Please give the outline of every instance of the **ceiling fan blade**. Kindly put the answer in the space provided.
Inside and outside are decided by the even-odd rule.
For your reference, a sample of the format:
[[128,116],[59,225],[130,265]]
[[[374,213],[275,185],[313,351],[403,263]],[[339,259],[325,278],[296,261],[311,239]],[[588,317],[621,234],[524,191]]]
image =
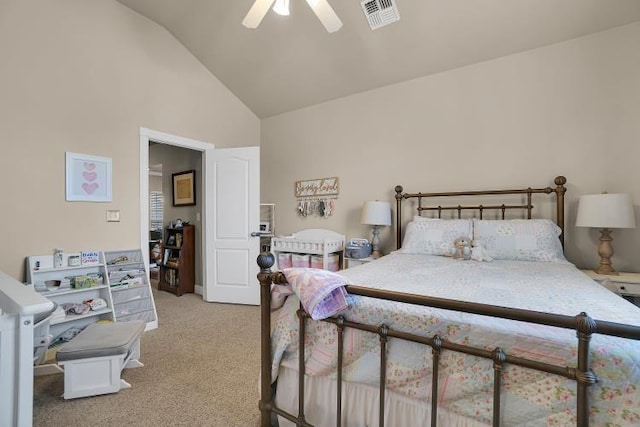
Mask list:
[[248,12],[242,23],[245,27],[254,29],[257,28],[260,23],[264,17],[275,0],[256,0],[255,2]]
[[339,30],[342,26],[342,22],[328,2],[327,0],[306,0],[309,5],[329,33],[332,33]]

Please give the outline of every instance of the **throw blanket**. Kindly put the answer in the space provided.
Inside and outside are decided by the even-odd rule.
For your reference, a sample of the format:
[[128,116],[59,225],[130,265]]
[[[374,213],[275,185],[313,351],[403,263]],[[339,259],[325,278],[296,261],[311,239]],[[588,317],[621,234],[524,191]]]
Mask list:
[[326,270],[309,268],[289,268],[282,270],[291,288],[281,286],[275,287],[272,291],[273,306],[276,308],[282,304],[284,297],[294,292],[298,297],[306,311],[311,315],[312,319],[317,320],[333,316],[348,307],[347,299],[347,295],[344,287],[347,283],[345,278],[335,273]]

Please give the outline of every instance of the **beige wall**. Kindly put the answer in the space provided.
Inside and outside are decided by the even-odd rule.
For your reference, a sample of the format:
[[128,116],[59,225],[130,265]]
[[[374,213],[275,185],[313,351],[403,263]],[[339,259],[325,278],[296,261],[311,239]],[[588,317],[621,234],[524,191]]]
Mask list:
[[[632,192],[636,205],[640,204],[639,172],[636,165],[640,152],[640,22],[598,34],[374,90],[263,120],[262,139],[262,201],[276,203],[278,233],[287,234],[304,228],[323,227],[344,233],[349,237],[370,237],[370,229],[359,224],[360,208],[366,200],[393,200],[393,187],[401,183],[408,192],[521,187],[551,185],[554,176],[561,174],[568,178],[567,229],[567,257],[580,266],[594,266],[597,260],[596,243],[599,235],[596,230],[574,228],[576,200],[581,194],[603,192]],[[340,194],[335,215],[329,219],[301,218],[296,215],[293,188],[295,180],[333,176],[340,177]],[[614,266],[621,270],[640,271],[640,229],[616,231]],[[394,243],[389,226],[381,235],[385,252],[391,250]]]
[[[136,248],[140,246],[139,126],[212,143],[219,147],[260,145],[260,121],[164,29],[113,0],[69,0],[43,1],[1,0],[0,5],[0,50],[2,61],[0,68],[0,174],[3,184],[0,188],[0,222],[3,226],[3,243],[0,247],[0,270],[22,281],[24,260],[27,255],[51,253],[56,246],[67,250]],[[109,203],[65,202],[64,158],[67,151],[113,158],[113,201]],[[107,209],[121,210],[121,223],[107,223],[104,216]]]

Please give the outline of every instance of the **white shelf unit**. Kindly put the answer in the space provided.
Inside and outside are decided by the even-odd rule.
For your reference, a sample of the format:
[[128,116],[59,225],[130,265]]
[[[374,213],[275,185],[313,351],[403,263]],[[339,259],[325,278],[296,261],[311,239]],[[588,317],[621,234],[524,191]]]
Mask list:
[[323,269],[329,269],[328,260],[330,255],[338,254],[338,268],[343,269],[344,259],[345,236],[334,231],[323,229],[305,229],[285,237],[274,237],[271,241],[271,251],[275,258],[275,268],[280,269],[278,262],[278,257],[280,253],[287,253],[307,255],[317,255],[323,257]]
[[146,268],[141,250],[137,249],[125,250],[105,251],[104,256],[107,272],[107,281],[112,295],[114,316],[116,321],[142,320],[146,322],[146,330],[156,329],[158,325],[157,313],[149,279],[149,273]]
[[271,203],[260,203],[260,223],[259,227],[260,239],[260,252],[269,251],[270,249],[271,239],[275,234],[275,204]]
[[[50,323],[50,333],[53,337],[52,343],[63,333],[72,327],[82,329],[91,323],[101,320],[114,320],[113,309],[113,303],[110,290],[106,280],[106,272],[103,253],[100,253],[99,263],[91,265],[68,266],[68,253],[64,258],[62,267],[53,267],[53,255],[36,255],[27,257],[27,283],[33,285],[35,290],[58,305],[69,303],[79,304],[91,299],[102,298],[107,302],[107,308],[96,310],[91,310],[84,314],[67,314],[63,317],[53,317]],[[99,284],[91,287],[77,289],[69,287],[61,287],[50,285],[55,281],[71,280],[76,276],[96,275],[100,277]]]

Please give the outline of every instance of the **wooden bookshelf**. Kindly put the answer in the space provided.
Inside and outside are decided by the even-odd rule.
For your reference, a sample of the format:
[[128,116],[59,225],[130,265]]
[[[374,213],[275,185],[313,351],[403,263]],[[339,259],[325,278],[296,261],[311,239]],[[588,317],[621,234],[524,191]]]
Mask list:
[[163,239],[163,253],[160,265],[160,274],[158,286],[160,290],[168,291],[180,296],[185,293],[193,293],[195,285],[195,231],[193,225],[185,225],[178,228],[165,227]]

